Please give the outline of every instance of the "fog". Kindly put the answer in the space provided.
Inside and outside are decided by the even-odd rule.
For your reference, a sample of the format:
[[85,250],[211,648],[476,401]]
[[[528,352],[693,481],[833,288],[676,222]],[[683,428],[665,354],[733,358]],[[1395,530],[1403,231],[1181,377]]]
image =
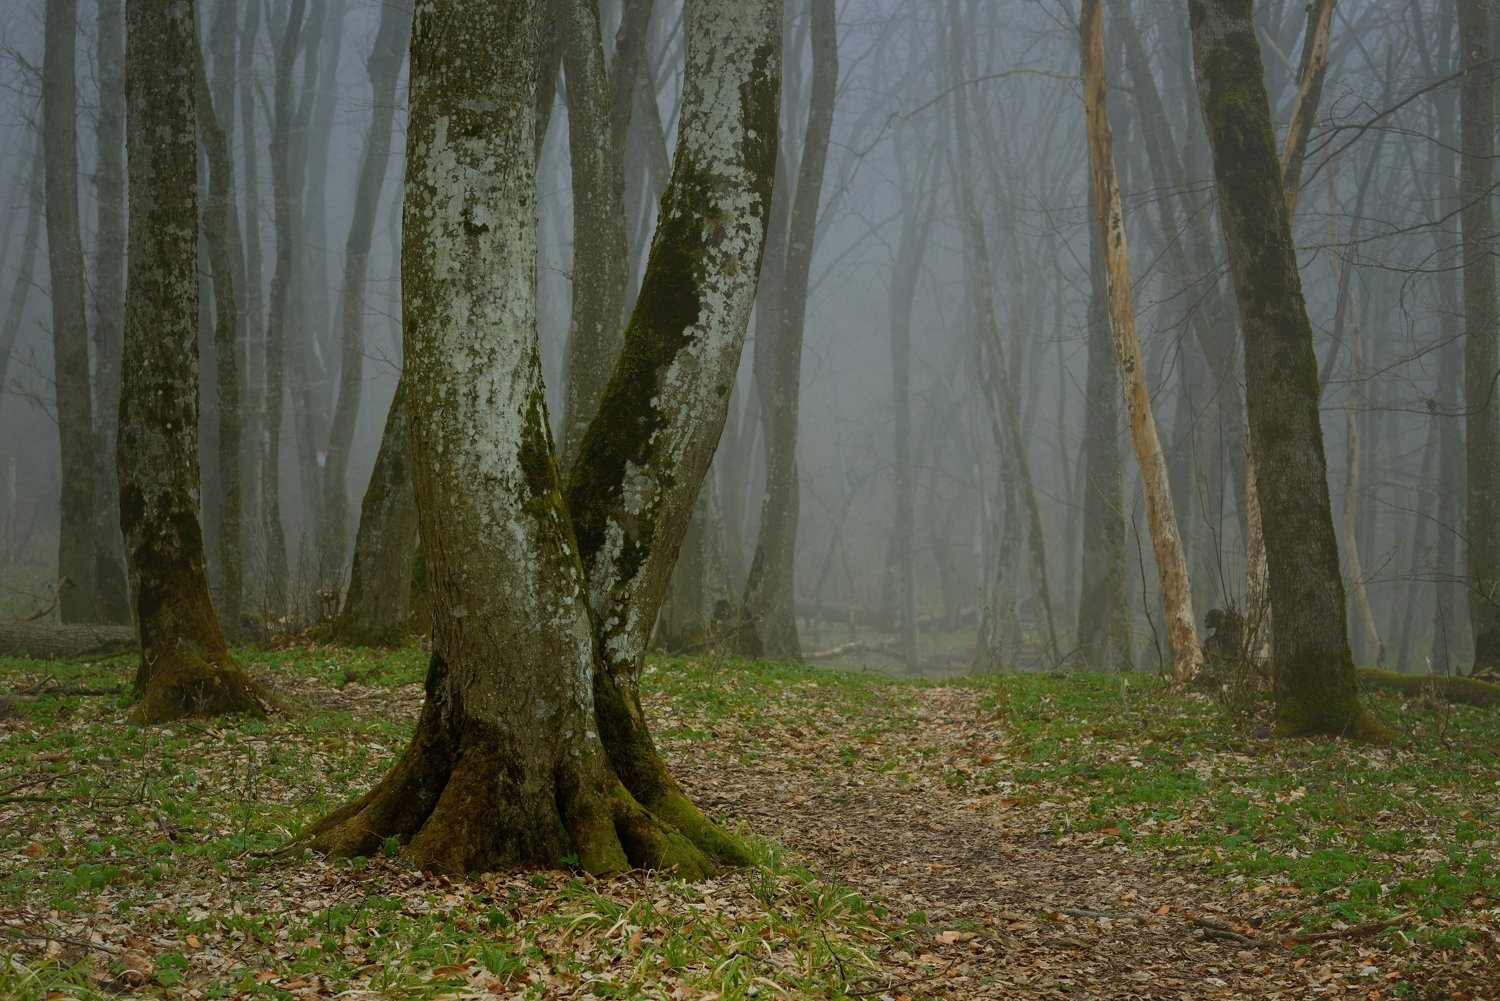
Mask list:
[[[801,656],[888,671],[960,672],[976,667],[1061,670],[1166,663],[1166,629],[1140,477],[1121,415],[1113,440],[1123,463],[1124,597],[1130,632],[1121,649],[1086,657],[1078,623],[1091,581],[1084,554],[1091,212],[1076,3],[915,3],[844,0],[837,5],[837,78],[810,258],[796,399],[795,623]],[[1458,163],[1460,85],[1453,5],[1343,0],[1334,12],[1327,72],[1307,151],[1293,230],[1322,383],[1319,405],[1356,662],[1425,671],[1472,660],[1466,579],[1464,420],[1491,398],[1464,400]],[[230,138],[242,252],[261,275],[246,286],[237,354],[243,396],[241,570],[246,631],[301,628],[328,617],[347,589],[360,510],[401,368],[399,249],[405,78],[397,84],[393,141],[370,235],[357,418],[346,456],[331,456],[343,341],[339,309],[359,175],[378,111],[367,64],[385,6],[363,0],[312,0],[291,70],[291,231],[276,220],[272,132],[289,0],[199,0],[206,75],[234,99]],[[1194,80],[1185,3],[1112,0],[1105,8],[1106,73],[1144,367],[1190,573],[1195,616],[1246,603],[1243,371],[1210,157]],[[45,606],[59,579],[62,484],[47,226],[40,226],[43,22],[49,0],[10,0],[0,38],[0,603],[0,620]],[[779,285],[769,307],[766,273],[712,477],[716,500],[698,507],[708,541],[689,536],[719,569],[675,590],[663,619],[663,649],[733,648],[735,628],[714,595],[745,599],[768,479],[756,354],[796,277]],[[623,151],[631,299],[640,279],[681,95],[682,4],[603,0],[604,52],[630,16],[649,9],[640,84]],[[554,435],[563,440],[575,225],[567,73],[559,70],[538,166],[540,340]],[[101,294],[101,274],[121,264],[101,250],[100,124],[120,95],[102,84],[98,13],[120,0],[77,4],[77,184],[95,401],[115,369],[103,331],[123,306]],[[779,198],[792,196],[803,159],[818,56],[807,0],[787,0]],[[215,593],[224,573],[213,292],[205,248],[200,373],[201,513]],[[1295,100],[1307,5],[1271,0],[1255,10],[1273,121],[1283,131]],[[265,354],[278,243],[294,241],[277,468],[257,471],[258,437],[267,428]],[[902,510],[897,368],[909,393],[911,513]],[[319,520],[319,491],[343,459],[344,517]],[[963,225],[964,191],[972,194],[987,250],[981,274]],[[287,555],[283,582],[265,523],[279,517]],[[263,473],[279,484],[279,513],[264,511]],[[235,50],[215,49],[214,23],[228,23]],[[996,339],[981,319],[985,290],[993,305]],[[96,440],[115,415],[95,408]],[[894,335],[909,310],[909,345]],[[965,179],[959,139],[973,151]]]

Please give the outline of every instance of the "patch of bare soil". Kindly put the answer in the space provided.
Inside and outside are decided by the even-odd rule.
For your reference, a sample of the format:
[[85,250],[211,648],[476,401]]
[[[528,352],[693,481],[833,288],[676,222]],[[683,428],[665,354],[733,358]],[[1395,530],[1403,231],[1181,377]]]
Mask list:
[[[931,975],[889,987],[885,997],[1173,999],[1361,997],[1500,999],[1500,964],[1415,945],[1395,954],[1374,928],[1342,928],[1312,942],[1289,942],[1265,923],[1283,903],[1232,892],[1194,862],[1128,846],[1113,838],[1059,829],[1064,803],[1021,804],[1008,796],[967,797],[946,787],[939,771],[897,778],[873,765],[910,751],[914,738],[930,760],[970,754],[992,728],[979,718],[979,693],[957,688],[916,689],[915,724],[880,733],[881,703],[837,719],[816,735],[765,729],[739,746],[742,758],[672,752],[674,770],[701,804],[739,819],[796,852],[811,869],[910,919],[917,930],[890,959],[895,969],[931,967]],[[848,747],[861,749],[852,767]]]

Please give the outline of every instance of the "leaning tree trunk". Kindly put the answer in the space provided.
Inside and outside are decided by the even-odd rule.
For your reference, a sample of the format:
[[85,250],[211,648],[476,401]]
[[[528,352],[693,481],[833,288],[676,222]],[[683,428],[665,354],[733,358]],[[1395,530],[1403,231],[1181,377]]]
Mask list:
[[1128,251],[1105,98],[1105,73],[1100,0],[1085,0],[1080,20],[1084,86],[1093,201],[1104,246],[1106,285],[1112,340],[1123,383],[1132,443],[1141,473],[1149,529],[1162,590],[1174,685],[1190,681],[1202,663],[1189,580],[1164,460],[1145,379],[1133,312]]
[[1210,142],[1230,268],[1244,329],[1247,405],[1258,492],[1264,522],[1274,633],[1276,732],[1285,735],[1327,733],[1382,740],[1389,733],[1361,708],[1348,640],[1344,589],[1333,527],[1319,414],[1317,369],[1284,199],[1258,45],[1248,7],[1237,0],[1188,0],[1200,101]]
[[64,592],[60,611],[64,622],[93,621],[97,615],[94,539],[94,445],[83,255],[77,194],[77,89],[75,76],[77,0],[55,0],[46,4],[42,99],[47,235],[53,329],[54,379],[61,459],[59,576],[70,578],[75,586]]
[[543,0],[503,5],[477,0],[424,1],[417,6],[413,37],[403,260],[404,390],[409,408],[414,481],[434,604],[434,650],[423,713],[412,743],[381,785],[309,829],[307,843],[342,853],[368,853],[393,836],[429,870],[468,872],[529,862],[557,865],[570,855],[588,872],[674,865],[689,875],[744,858],[738,846],[683,796],[650,743],[635,690],[642,657],[688,516],[720,431],[762,247],[775,140],[780,13],[774,0],[700,0],[687,7],[685,98],[673,179],[666,195],[646,281],[623,351],[564,493],[546,414],[535,323],[534,97]]
[[197,512],[197,193],[194,97],[196,32],[193,4],[131,4],[127,10],[127,132],[131,211],[118,455],[122,519],[142,653],[135,686],[143,697],[134,714],[141,722],[159,722],[184,716],[262,710],[263,694],[229,655],[210,599]]
[[1496,400],[1496,374],[1500,361],[1493,240],[1494,228],[1492,197],[1495,117],[1494,108],[1495,72],[1491,62],[1489,5],[1483,0],[1459,0],[1457,7],[1461,59],[1460,114],[1461,119],[1459,193],[1462,225],[1464,313],[1466,317],[1464,386],[1467,498],[1466,521],[1468,602],[1474,642],[1474,664],[1484,666],[1500,665],[1500,422]]
[[413,562],[417,543],[418,519],[408,451],[408,425],[402,382],[398,386],[390,407],[372,475],[364,495],[347,595],[334,626],[334,636],[342,642],[370,646],[394,646],[410,636]]

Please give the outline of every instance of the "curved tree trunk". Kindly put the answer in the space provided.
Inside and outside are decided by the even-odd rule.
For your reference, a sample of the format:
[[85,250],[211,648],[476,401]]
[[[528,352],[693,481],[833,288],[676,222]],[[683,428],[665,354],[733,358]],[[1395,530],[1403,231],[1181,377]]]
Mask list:
[[774,145],[780,18],[774,0],[702,0],[688,5],[685,98],[676,161],[643,290],[618,363],[565,490],[547,424],[535,325],[534,101],[542,0],[498,6],[485,0],[425,0],[417,6],[413,38],[403,259],[404,389],[410,417],[413,474],[434,606],[434,650],[423,714],[409,749],[379,786],[310,829],[305,839],[315,847],[346,853],[367,853],[393,836],[427,869],[467,872],[530,862],[556,866],[570,854],[588,871],[674,866],[691,875],[744,856],[682,796],[650,744],[634,689],[642,657],[689,513],[720,430],[761,251]]
[[1388,733],[1361,708],[1348,640],[1345,598],[1333,525],[1317,404],[1319,391],[1311,328],[1303,301],[1264,85],[1259,50],[1248,8],[1234,0],[1189,0],[1189,10],[1200,100],[1211,147],[1230,267],[1244,331],[1247,401],[1257,489],[1265,523],[1274,528],[1265,535],[1274,631],[1276,731],[1284,735],[1326,733],[1381,740]]
[[261,710],[263,694],[228,654],[209,594],[197,508],[197,201],[194,97],[196,29],[192,3],[170,5],[130,4],[127,13],[129,100],[127,119],[131,212],[118,459],[121,487],[121,519],[135,599],[142,654],[135,685],[143,697],[134,714],[141,722],[159,722],[183,716]]

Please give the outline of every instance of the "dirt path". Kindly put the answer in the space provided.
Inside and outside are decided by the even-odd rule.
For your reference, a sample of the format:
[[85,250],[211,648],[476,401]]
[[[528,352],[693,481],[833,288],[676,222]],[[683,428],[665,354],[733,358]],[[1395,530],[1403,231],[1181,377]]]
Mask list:
[[[901,780],[860,764],[879,761],[886,749],[869,731],[888,707],[874,704],[818,737],[819,746],[854,745],[867,749],[855,767],[812,768],[795,734],[764,730],[739,751],[750,763],[673,753],[674,768],[700,803],[748,823],[755,831],[793,849],[819,876],[848,885],[902,917],[918,912],[919,933],[905,942],[914,955],[938,972],[929,980],[888,989],[888,997],[1164,999],[1382,997],[1389,963],[1371,964],[1356,941],[1321,944],[1302,957],[1278,944],[1260,947],[1223,934],[1235,928],[1254,936],[1254,914],[1237,913],[1215,879],[1187,862],[1163,865],[1112,840],[1052,831],[1061,803],[1021,808],[1001,797],[966,799],[937,782]],[[932,756],[964,753],[983,732],[978,717],[978,694],[968,689],[917,689],[915,717],[889,739],[902,744],[918,733]]]

